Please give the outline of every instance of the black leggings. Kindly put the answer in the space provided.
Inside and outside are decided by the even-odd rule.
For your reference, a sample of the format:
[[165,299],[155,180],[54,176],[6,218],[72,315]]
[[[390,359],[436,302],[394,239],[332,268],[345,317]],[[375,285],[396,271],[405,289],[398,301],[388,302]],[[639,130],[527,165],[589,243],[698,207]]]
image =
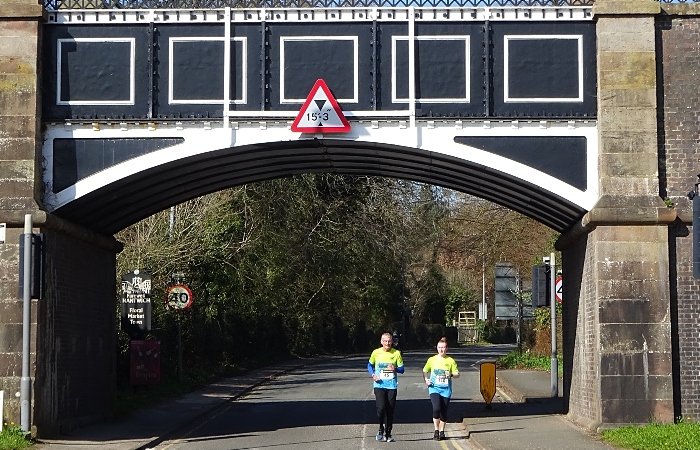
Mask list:
[[433,415],[434,420],[439,418],[442,422],[447,422],[447,412],[450,400],[450,398],[444,397],[437,393],[431,393],[430,397],[432,405]]
[[397,389],[392,389],[374,388],[374,392],[376,400],[377,415],[379,423],[379,431],[386,435],[390,436],[392,431],[394,411],[395,407],[397,393]]

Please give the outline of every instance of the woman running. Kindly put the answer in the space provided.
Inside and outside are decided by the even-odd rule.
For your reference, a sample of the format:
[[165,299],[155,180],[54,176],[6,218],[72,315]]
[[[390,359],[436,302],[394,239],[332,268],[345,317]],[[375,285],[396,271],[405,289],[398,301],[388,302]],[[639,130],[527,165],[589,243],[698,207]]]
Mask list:
[[433,412],[433,421],[435,429],[433,439],[436,440],[445,440],[445,435],[444,430],[447,419],[447,411],[452,392],[452,378],[459,378],[459,373],[456,362],[453,358],[446,355],[448,347],[446,338],[443,336],[437,344],[437,354],[428,359],[423,369],[425,382],[429,387],[429,391]]

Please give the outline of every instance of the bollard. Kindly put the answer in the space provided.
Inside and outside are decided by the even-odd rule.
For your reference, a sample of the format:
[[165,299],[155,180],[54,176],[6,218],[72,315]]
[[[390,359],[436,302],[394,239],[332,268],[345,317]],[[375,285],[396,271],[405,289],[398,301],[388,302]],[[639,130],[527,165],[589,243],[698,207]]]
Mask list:
[[480,364],[480,389],[483,397],[486,402],[486,409],[491,410],[491,403],[496,391],[496,364],[493,362],[485,362]]

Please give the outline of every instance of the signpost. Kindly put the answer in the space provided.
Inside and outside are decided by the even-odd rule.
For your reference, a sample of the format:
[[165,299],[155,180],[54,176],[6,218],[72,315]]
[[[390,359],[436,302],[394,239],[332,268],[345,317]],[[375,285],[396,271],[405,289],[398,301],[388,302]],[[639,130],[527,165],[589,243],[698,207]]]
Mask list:
[[[185,276],[182,274],[173,274],[172,279],[177,283],[169,287],[166,291],[166,307],[170,310],[182,312],[190,308],[193,301],[193,294],[191,290],[188,286],[178,283]],[[182,380],[182,346],[181,342],[182,336],[182,329],[180,317],[178,314],[177,321],[177,340],[178,362],[177,371],[178,381]]]
[[291,127],[292,131],[297,132],[320,133],[330,133],[349,132],[351,127],[349,123],[343,114],[341,109],[332,93],[323,79],[318,79],[312,88],[306,100]]
[[556,306],[555,297],[557,297],[558,290],[556,287],[556,283],[562,278],[558,278],[555,283],[554,274],[556,274],[555,253],[551,252],[549,260],[550,268],[550,290],[552,297],[550,301],[551,333],[551,354],[550,367],[551,397],[555,399],[558,395],[558,363],[556,349]]
[[133,339],[142,339],[151,329],[151,297],[152,279],[150,274],[134,269],[133,273],[129,273],[122,276],[122,297],[121,320],[122,329]]

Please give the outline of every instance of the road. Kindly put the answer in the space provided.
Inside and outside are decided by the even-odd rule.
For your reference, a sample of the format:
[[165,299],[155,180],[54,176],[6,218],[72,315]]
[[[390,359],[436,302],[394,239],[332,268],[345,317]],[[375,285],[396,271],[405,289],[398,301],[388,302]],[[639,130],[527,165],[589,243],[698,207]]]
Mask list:
[[445,441],[432,441],[433,427],[431,417],[431,406],[421,372],[425,361],[435,352],[411,352],[404,354],[406,373],[399,376],[399,386],[393,434],[396,443],[376,442],[375,435],[378,429],[371,379],[366,370],[367,356],[338,359],[334,358],[293,372],[270,381],[234,402],[230,402],[159,445],[157,450],[289,449],[293,450],[324,449],[384,449],[388,446],[407,450],[440,449],[471,450],[462,422],[462,415],[465,410],[484,404],[479,388],[479,364],[484,361],[493,361],[499,356],[508,352],[513,346],[475,347],[452,349],[448,353],[455,358],[462,377],[453,381],[454,396],[451,402]]

